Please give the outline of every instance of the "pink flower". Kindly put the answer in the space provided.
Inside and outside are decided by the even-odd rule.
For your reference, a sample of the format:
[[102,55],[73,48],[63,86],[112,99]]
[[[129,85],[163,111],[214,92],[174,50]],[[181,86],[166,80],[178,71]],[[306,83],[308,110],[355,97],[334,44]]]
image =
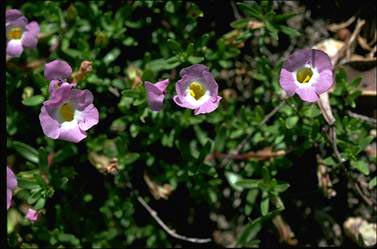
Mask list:
[[35,210],[31,208],[29,208],[26,215],[26,218],[33,223],[38,219],[39,215],[39,213]]
[[16,9],[10,9],[6,11],[6,25],[5,23],[6,31],[6,36],[7,40],[6,53],[10,58],[19,57],[22,53],[24,48],[36,48],[38,40],[38,36],[40,29],[38,23],[34,21],[29,23],[26,17],[22,15],[20,11]]
[[149,105],[153,111],[159,111],[162,109],[165,96],[166,92],[165,91],[169,83],[169,79],[166,79],[153,84],[150,82],[146,81],[145,83],[145,87],[147,95],[147,100]]
[[71,84],[63,84],[53,92],[54,94],[50,95],[50,99],[44,102],[39,117],[44,134],[50,138],[63,140],[78,143],[87,136],[86,131],[99,122],[99,112],[93,104],[93,94],[88,90],[72,89]]
[[297,93],[302,100],[309,102],[316,102],[321,94],[329,90],[333,83],[333,68],[329,57],[324,51],[313,49],[304,49],[294,52],[284,63],[280,75],[280,84],[289,97]]
[[63,85],[69,85],[74,88],[75,84],[72,84],[68,83],[68,79],[69,79],[72,73],[72,69],[70,65],[66,62],[62,60],[55,60],[51,62],[46,64],[44,70],[44,75],[46,79],[50,81],[49,89],[50,95],[55,90]]
[[213,76],[205,65],[200,64],[196,64],[189,67],[185,68],[180,71],[180,75],[182,78],[176,84],[176,91],[177,95],[173,99],[176,104],[182,107],[195,110],[194,113],[195,115],[208,113],[212,112],[216,110],[222,97],[218,95],[218,85]]
[[18,184],[17,179],[15,175],[12,170],[8,167],[7,168],[7,209],[9,209],[11,205],[12,195],[13,195],[13,191],[17,186]]

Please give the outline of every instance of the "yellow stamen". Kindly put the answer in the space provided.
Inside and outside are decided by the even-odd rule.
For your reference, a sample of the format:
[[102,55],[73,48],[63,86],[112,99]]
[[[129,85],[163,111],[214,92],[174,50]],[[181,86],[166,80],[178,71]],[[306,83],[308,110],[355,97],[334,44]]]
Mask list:
[[72,105],[73,104],[68,103],[64,103],[60,108],[60,112],[59,110],[60,115],[63,119],[64,121],[68,121],[68,122],[73,120],[74,118],[74,109]]
[[203,85],[200,83],[196,81],[195,81],[191,83],[189,89],[189,94],[197,100],[201,98],[205,93],[205,89]]
[[10,29],[7,34],[9,40],[14,39],[20,39],[22,35],[22,29],[17,27]]
[[303,83],[308,83],[310,80],[313,74],[313,71],[309,68],[305,67],[300,69],[296,72],[296,77],[298,82]]

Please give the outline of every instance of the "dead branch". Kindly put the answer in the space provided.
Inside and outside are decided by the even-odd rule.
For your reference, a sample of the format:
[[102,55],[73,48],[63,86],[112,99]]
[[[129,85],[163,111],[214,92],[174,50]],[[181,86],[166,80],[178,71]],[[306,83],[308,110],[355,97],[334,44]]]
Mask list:
[[212,240],[209,238],[203,239],[197,238],[193,238],[184,236],[176,233],[175,230],[172,229],[167,226],[159,217],[156,211],[151,208],[144,200],[142,197],[138,196],[137,199],[149,213],[156,221],[168,234],[177,239],[178,239],[194,243],[208,243]]

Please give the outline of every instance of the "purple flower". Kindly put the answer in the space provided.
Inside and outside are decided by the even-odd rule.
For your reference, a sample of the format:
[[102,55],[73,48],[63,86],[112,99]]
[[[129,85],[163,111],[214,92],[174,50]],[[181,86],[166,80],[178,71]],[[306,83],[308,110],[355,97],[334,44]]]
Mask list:
[[145,83],[145,87],[147,95],[147,100],[149,105],[153,111],[160,111],[162,108],[166,92],[165,91],[169,83],[169,79],[166,79],[153,84],[150,82],[146,81]]
[[7,168],[7,209],[9,209],[11,204],[12,197],[12,193],[13,191],[17,186],[18,185],[16,176],[15,175],[12,170],[8,167]]
[[50,94],[52,94],[53,90],[55,90],[63,85],[67,85],[76,86],[73,84],[71,84],[67,82],[70,77],[72,73],[72,69],[70,65],[66,62],[62,60],[55,60],[51,62],[46,64],[44,70],[44,75],[46,79],[50,81],[49,90]]
[[309,102],[313,102],[318,101],[319,95],[329,90],[333,83],[333,70],[330,58],[326,53],[320,50],[312,49],[303,49],[297,51],[289,56],[289,58],[284,63],[280,75],[280,84],[289,97],[297,93],[302,100]]
[[29,208],[26,215],[26,218],[33,223],[38,219],[39,215],[39,213],[35,210],[31,208]]
[[200,114],[209,113],[213,111],[217,108],[222,97],[217,95],[218,93],[218,85],[213,76],[205,65],[200,64],[196,64],[189,67],[182,69],[180,72],[181,79],[176,83],[176,91],[177,95],[173,99],[176,104],[182,107],[195,110],[194,113],[196,115]]
[[57,88],[47,101],[44,102],[39,117],[42,128],[45,135],[50,138],[63,140],[78,143],[87,136],[86,131],[99,122],[99,112],[93,104],[93,94],[88,90],[73,89],[70,84],[64,84]]
[[6,33],[7,41],[6,54],[11,58],[15,57],[19,57],[22,53],[24,48],[36,48],[38,40],[38,36],[40,29],[38,23],[34,21],[29,23],[26,17],[22,15],[20,11],[16,9],[10,9],[6,11]]

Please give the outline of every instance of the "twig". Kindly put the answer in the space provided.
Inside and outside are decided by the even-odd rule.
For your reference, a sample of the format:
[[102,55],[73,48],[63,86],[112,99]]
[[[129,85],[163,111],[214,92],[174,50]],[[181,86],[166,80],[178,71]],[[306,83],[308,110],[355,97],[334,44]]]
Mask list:
[[202,239],[198,238],[194,238],[188,237],[181,235],[177,234],[174,230],[168,227],[159,217],[156,211],[151,208],[144,200],[142,197],[138,196],[137,199],[150,214],[165,231],[170,235],[175,238],[186,241],[194,243],[208,243],[212,240],[210,238]]
[[363,115],[359,114],[349,111],[347,111],[348,115],[354,118],[362,120],[373,125],[377,125],[377,120],[373,118]]
[[334,151],[336,157],[340,163],[342,163],[346,161],[341,155],[337,147],[337,145],[336,130],[335,126],[331,126],[329,131],[330,133],[330,140],[332,143],[332,147]]
[[333,149],[336,157],[339,162],[339,164],[341,167],[341,168],[346,175],[348,180],[349,181],[353,184],[354,188],[359,195],[362,199],[368,206],[372,206],[373,205],[373,201],[368,198],[361,189],[358,183],[355,182],[343,164],[346,160],[343,158],[341,156],[337,148],[336,141],[336,131],[335,126],[331,126],[329,131],[330,135],[328,137],[332,144]]
[[237,7],[234,2],[235,1],[231,0],[230,2],[233,12],[234,15],[236,19],[240,19],[241,17],[238,11]]
[[[250,140],[253,134],[254,134],[252,131],[251,133],[247,135],[244,139],[237,147],[233,152],[228,153],[220,165],[220,167],[226,166],[224,165],[228,163],[229,163],[231,158],[238,154],[246,144],[248,140]],[[281,109],[285,103],[286,99],[283,99],[281,103],[277,106],[268,114],[265,117],[259,124],[258,126],[262,126],[263,125],[269,121],[273,115]]]

